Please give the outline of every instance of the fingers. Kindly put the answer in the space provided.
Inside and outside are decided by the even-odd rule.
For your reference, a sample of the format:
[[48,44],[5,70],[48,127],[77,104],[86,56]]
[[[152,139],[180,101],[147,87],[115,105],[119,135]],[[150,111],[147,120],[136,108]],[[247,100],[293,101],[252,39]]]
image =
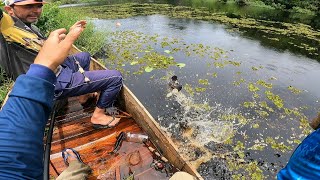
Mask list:
[[65,34],[67,32],[65,28],[60,28],[62,29],[58,29],[50,33],[48,40],[49,38],[50,40],[50,36],[51,38],[54,37],[59,37],[61,35]]
[[48,38],[45,42],[42,48],[38,54],[34,62],[36,64],[40,64],[45,66],[49,68],[54,71],[57,67],[59,65],[64,62],[65,58],[67,57],[72,45],[80,35],[81,33],[84,29],[80,21],[80,25],[69,30],[71,31],[66,35],[66,29],[59,29],[52,32],[50,34]]
[[65,40],[66,34],[60,34],[59,36],[59,40],[62,41],[64,38]]
[[81,21],[77,21],[72,27],[69,28],[72,29],[76,27],[82,26],[84,29],[86,24],[87,24],[86,20],[79,20]]
[[81,24],[82,25],[86,25],[87,21],[86,23],[86,20],[82,20],[78,21],[74,24],[76,25]]
[[65,38],[65,39],[60,43],[64,46],[68,47],[69,45],[71,46],[81,34],[84,29],[85,28],[80,27],[76,27],[72,29],[71,29],[68,34],[67,34]]

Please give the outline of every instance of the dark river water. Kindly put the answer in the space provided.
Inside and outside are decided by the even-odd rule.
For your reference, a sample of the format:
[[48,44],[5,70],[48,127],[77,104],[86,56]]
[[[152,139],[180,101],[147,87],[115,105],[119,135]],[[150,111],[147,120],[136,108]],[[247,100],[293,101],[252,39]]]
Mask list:
[[[226,60],[240,63],[240,66],[232,66],[218,67],[213,65],[214,60],[207,56],[194,55],[188,56],[180,52],[171,54],[177,62],[186,64],[183,68],[172,66],[167,69],[157,70],[139,75],[125,75],[125,83],[166,131],[178,140],[181,135],[181,123],[185,122],[197,131],[191,136],[214,155],[220,145],[228,151],[236,151],[234,148],[238,141],[243,143],[245,147],[241,150],[246,154],[244,158],[247,163],[256,160],[266,179],[273,179],[278,171],[285,165],[297,143],[292,143],[293,140],[302,140],[305,136],[302,132],[298,116],[284,116],[283,110],[277,109],[273,103],[264,97],[264,92],[268,90],[275,94],[280,96],[283,101],[284,107],[291,109],[299,109],[309,120],[316,115],[319,108],[320,90],[319,78],[320,74],[320,62],[287,50],[280,50],[271,46],[266,46],[257,39],[238,32],[231,32],[223,25],[211,22],[171,18],[161,15],[141,16],[124,19],[112,20],[92,19],[98,31],[121,32],[132,31],[151,36],[157,34],[159,38],[178,38],[182,45],[199,44],[213,48],[219,48],[226,52]],[[217,158],[211,157],[208,161],[197,167],[205,179],[231,179],[230,173],[224,165],[217,165]],[[193,97],[183,88],[180,95],[168,95],[169,91],[167,86],[168,80],[162,77],[176,74],[183,86],[187,84],[192,86],[206,88],[204,92],[196,92]],[[269,107],[274,109],[267,117],[259,116],[254,109],[244,107],[243,102],[257,102],[266,101]],[[253,93],[248,90],[248,85],[259,80],[272,84],[271,90],[257,85],[261,89],[257,93],[261,97],[253,97]],[[266,142],[266,137],[271,137],[279,144],[284,144],[292,148],[285,151],[281,151],[271,147],[271,144]],[[241,122],[237,117],[228,123],[221,116],[231,114],[241,114],[247,119],[245,123]],[[192,107],[192,104],[206,104],[211,107],[211,111],[203,111]],[[163,53],[165,49],[158,44],[149,43],[154,51]],[[252,149],[253,144],[259,144],[265,147],[262,151]],[[232,134],[233,143],[226,145],[222,144]],[[123,68],[129,71],[137,68],[126,63]],[[299,94],[293,93],[287,88],[291,86],[300,90]],[[207,80],[206,84],[199,84],[199,79]],[[243,172],[244,176],[250,178],[250,172]],[[240,85],[236,86],[235,81],[244,80]],[[115,26],[116,22],[122,23],[120,27]],[[225,165],[227,160],[222,158],[222,161]],[[112,44],[110,35],[108,43]],[[180,146],[184,146],[183,139]],[[106,65],[110,67],[107,61]]]

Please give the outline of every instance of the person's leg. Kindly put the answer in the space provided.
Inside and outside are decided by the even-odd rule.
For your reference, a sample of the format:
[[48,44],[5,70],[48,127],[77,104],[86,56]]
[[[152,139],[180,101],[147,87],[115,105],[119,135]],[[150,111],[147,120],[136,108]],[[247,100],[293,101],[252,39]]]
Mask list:
[[89,166],[82,163],[78,161],[74,161],[70,163],[68,168],[63,171],[57,178],[56,180],[86,180],[90,172],[90,168]]
[[90,54],[87,52],[80,52],[82,53],[78,53],[74,55],[77,60],[82,68],[86,71],[89,71],[90,66],[91,58]]
[[76,155],[72,152],[73,151],[69,149],[65,151],[67,152],[66,153],[70,154],[68,157],[67,162],[68,160],[69,164],[68,168],[63,171],[57,178],[56,180],[86,180],[91,170],[89,166],[80,162],[76,157]]
[[[89,71],[91,59],[90,53],[86,52],[82,52],[72,55],[68,56],[63,64],[63,66],[67,67],[71,69],[73,73],[77,72],[79,69],[78,65],[76,64],[75,60],[77,60],[84,71]],[[99,95],[96,93],[87,93],[89,94],[80,95],[78,98],[79,103],[82,104],[86,103],[90,98],[95,98]]]
[[96,108],[91,119],[92,124],[107,125],[114,126],[119,122],[120,118],[114,118],[105,114],[105,108],[112,107],[115,100],[118,94],[122,87],[122,76],[120,72],[115,70],[99,70],[97,71],[86,71],[85,74],[90,80],[88,83],[84,82],[84,78],[83,74],[79,73],[80,72],[73,73],[70,85],[63,89],[62,94],[57,98],[59,99],[67,97],[78,96],[84,94],[100,91],[101,92],[98,100]]
[[81,52],[76,54],[68,56],[62,65],[62,66],[67,67],[69,67],[74,73],[78,71],[78,66],[75,62],[75,58],[78,61],[80,65],[85,71],[89,71],[91,58],[90,54],[87,52]]

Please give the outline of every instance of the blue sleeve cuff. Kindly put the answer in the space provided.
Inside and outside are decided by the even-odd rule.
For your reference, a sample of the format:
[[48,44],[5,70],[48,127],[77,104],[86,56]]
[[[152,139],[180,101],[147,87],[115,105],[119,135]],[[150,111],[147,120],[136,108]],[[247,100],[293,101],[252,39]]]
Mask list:
[[56,76],[52,70],[45,66],[37,64],[32,64],[31,63],[30,68],[26,74],[28,76],[30,76],[40,78],[45,80],[53,84],[57,83],[56,82]]

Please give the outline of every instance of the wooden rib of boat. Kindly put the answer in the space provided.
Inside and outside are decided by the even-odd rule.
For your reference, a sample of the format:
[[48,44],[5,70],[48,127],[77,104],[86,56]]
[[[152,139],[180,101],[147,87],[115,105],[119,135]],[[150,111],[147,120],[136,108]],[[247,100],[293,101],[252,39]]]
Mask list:
[[[108,153],[112,151],[118,135],[122,132],[129,132],[148,135],[150,140],[148,145],[156,150],[166,158],[173,168],[173,172],[178,170],[187,172],[198,179],[202,179],[198,172],[178,153],[177,148],[169,137],[161,130],[159,125],[129,89],[124,85],[119,96],[117,103],[118,108],[122,110],[119,114],[122,118],[117,126],[111,129],[105,129],[95,130],[90,122],[90,118],[93,112],[94,106],[83,108],[78,102],[76,97],[68,98],[68,103],[62,109],[62,113],[56,117],[55,126],[52,138],[50,161],[50,176],[57,177],[66,167],[61,156],[61,151],[65,148],[73,148],[79,152],[84,162],[89,165],[93,170],[88,179],[106,178],[106,176],[113,176],[113,179],[126,178],[132,171],[134,174],[134,178],[139,180],[162,179],[170,179],[164,171],[160,171],[151,166],[154,160],[158,158],[155,154],[151,152],[145,144],[132,142],[123,141],[119,151],[115,154]],[[141,160],[137,165],[130,165],[129,158],[134,153],[139,153]],[[97,70],[106,69],[97,61],[92,59],[91,64],[91,70]]]

